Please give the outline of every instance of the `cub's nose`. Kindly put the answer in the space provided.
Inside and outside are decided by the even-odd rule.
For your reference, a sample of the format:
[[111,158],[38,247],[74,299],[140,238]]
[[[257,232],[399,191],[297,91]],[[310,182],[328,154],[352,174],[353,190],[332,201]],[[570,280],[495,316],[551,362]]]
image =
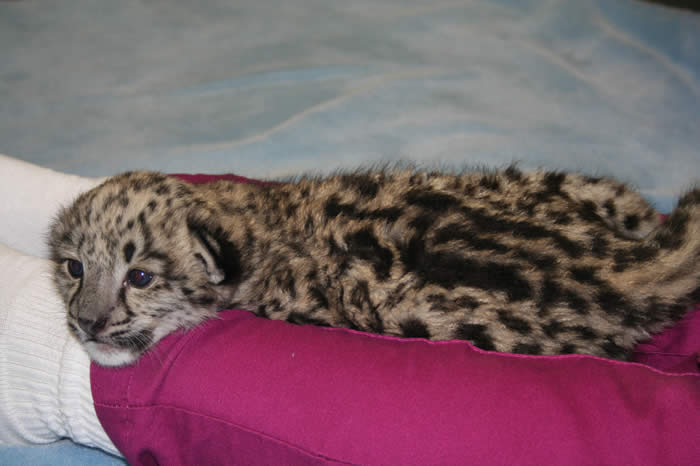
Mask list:
[[94,336],[98,333],[105,328],[107,321],[107,317],[96,319],[92,319],[78,318],[78,323],[81,329],[85,332],[90,336]]

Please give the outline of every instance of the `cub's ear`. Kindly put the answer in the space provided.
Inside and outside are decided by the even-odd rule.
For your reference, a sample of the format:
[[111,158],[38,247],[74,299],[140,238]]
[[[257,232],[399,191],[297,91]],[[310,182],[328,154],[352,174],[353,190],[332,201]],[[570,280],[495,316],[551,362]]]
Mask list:
[[193,239],[195,257],[202,263],[210,283],[217,285],[235,282],[239,280],[242,272],[240,251],[228,237],[221,226],[214,220],[210,218],[206,219],[199,217],[190,216],[187,220],[187,225]]

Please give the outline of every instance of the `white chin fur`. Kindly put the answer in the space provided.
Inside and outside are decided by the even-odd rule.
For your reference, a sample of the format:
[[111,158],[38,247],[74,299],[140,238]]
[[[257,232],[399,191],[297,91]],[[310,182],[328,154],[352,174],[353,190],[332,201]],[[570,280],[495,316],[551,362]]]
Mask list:
[[137,360],[139,355],[135,354],[127,349],[117,348],[103,344],[94,342],[86,342],[84,345],[91,360],[99,365],[107,367],[112,367],[123,366],[131,364]]

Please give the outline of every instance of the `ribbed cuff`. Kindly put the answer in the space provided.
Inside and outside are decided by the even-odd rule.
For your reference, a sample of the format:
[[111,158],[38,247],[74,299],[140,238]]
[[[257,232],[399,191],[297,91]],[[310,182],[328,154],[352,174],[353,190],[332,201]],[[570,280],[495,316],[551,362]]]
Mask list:
[[44,260],[11,252],[7,247],[0,250],[0,280],[4,283],[0,296],[0,444],[31,444],[52,442],[61,438],[70,438],[78,443],[103,449],[111,453],[118,453],[99,423],[95,412],[90,386],[90,360],[67,330],[64,306],[51,283],[51,264]]

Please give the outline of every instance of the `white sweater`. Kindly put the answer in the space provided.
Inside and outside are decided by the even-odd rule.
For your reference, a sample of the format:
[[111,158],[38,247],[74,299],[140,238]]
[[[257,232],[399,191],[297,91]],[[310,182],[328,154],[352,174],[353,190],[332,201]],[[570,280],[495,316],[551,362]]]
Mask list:
[[0,277],[0,445],[25,445],[52,442],[62,438],[69,438],[78,443],[103,449],[114,454],[119,454],[102,428],[96,415],[90,385],[90,362],[86,354],[67,329],[64,305],[54,288],[51,277],[52,263],[46,259],[45,233],[59,206],[68,203],[81,192],[96,185],[100,180],[69,176],[0,155]]

